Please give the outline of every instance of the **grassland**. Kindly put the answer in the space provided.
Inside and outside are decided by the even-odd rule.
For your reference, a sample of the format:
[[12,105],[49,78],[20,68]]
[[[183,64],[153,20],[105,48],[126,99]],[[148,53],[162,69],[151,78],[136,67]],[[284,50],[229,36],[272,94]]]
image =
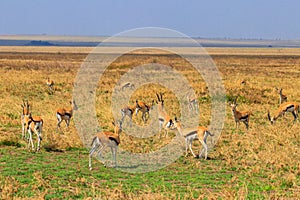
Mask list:
[[[112,168],[106,168],[100,163],[95,162],[93,171],[88,171],[88,151],[83,146],[72,120],[69,130],[62,124],[62,131],[56,132],[55,108],[69,105],[72,95],[73,81],[90,48],[37,47],[5,47],[0,50],[0,166],[0,192],[3,199],[33,198],[60,199],[96,199],[198,199],[294,199],[300,196],[300,144],[299,123],[292,125],[292,117],[289,113],[272,127],[267,119],[267,111],[274,113],[278,106],[278,96],[274,88],[281,87],[290,101],[300,102],[300,92],[298,86],[300,82],[300,49],[255,49],[217,48],[207,49],[222,75],[228,101],[238,96],[239,110],[248,109],[253,113],[250,120],[250,128],[248,132],[243,125],[237,130],[228,105],[225,124],[222,134],[216,146],[209,154],[208,160],[181,157],[174,163],[160,170],[143,174],[125,173]],[[210,98],[204,81],[194,77],[195,71],[183,59],[159,52],[148,54],[144,52],[124,56],[115,61],[106,71],[95,94],[97,116],[104,130],[112,130],[109,98],[118,79],[131,68],[139,64],[156,62],[171,66],[184,75],[197,92],[200,104],[200,121],[202,125],[208,125],[210,121]],[[32,114],[43,116],[44,122],[42,148],[41,152],[33,153],[27,151],[25,141],[21,139],[20,115],[22,99],[28,99],[32,104]],[[120,147],[133,152],[151,152],[167,144],[176,133],[172,132],[169,137],[161,140],[156,136],[146,139],[137,139],[125,133],[122,134]],[[165,95],[166,110],[173,116],[179,114],[174,94],[158,85],[152,85],[136,90],[131,99],[132,103],[136,98],[149,102],[156,97],[154,91],[163,91]],[[48,92],[45,82],[48,76],[55,81],[55,93]],[[237,84],[240,79],[246,79],[246,85]],[[140,118],[134,118],[134,123],[141,123]],[[112,48],[107,50],[113,53],[118,50]],[[186,53],[193,53],[188,48]],[[195,148],[200,146],[195,142]]]

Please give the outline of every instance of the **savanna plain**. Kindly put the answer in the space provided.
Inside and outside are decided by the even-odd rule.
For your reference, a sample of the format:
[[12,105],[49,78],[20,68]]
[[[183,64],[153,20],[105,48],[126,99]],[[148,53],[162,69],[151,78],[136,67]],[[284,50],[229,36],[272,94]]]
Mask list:
[[[145,173],[130,173],[103,165],[97,159],[93,159],[93,170],[88,170],[88,150],[83,144],[77,132],[73,117],[68,129],[62,122],[61,129],[57,130],[56,108],[68,107],[72,97],[74,83],[77,73],[88,54],[93,49],[80,47],[1,47],[0,54],[0,193],[1,199],[300,199],[300,147],[299,120],[294,124],[292,114],[288,113],[271,125],[267,116],[269,110],[272,116],[279,106],[279,96],[275,88],[282,88],[289,101],[300,102],[300,49],[280,48],[207,48],[208,53],[217,67],[222,78],[226,94],[226,115],[222,133],[213,149],[210,149],[207,160],[195,158],[190,154],[184,158],[184,154],[173,163],[159,170]],[[98,121],[103,130],[112,131],[111,95],[121,76],[136,66],[148,63],[160,63],[172,67],[184,76],[195,91],[199,104],[199,124],[206,126],[210,124],[211,114],[211,98],[205,82],[194,68],[184,58],[160,51],[145,51],[128,53],[120,57],[108,66],[98,83],[97,89],[92,91]],[[20,118],[22,100],[29,100],[32,115],[42,117],[44,121],[41,150],[37,152],[27,150],[27,141],[22,139]],[[165,108],[171,117],[180,115],[178,100],[172,92],[159,84],[149,84],[135,89],[128,104],[132,104],[138,99],[149,103],[157,99],[156,92],[164,93]],[[125,132],[121,134],[120,148],[136,153],[152,152],[169,143],[177,135],[174,129],[166,137],[157,135],[146,138],[136,138]],[[237,129],[229,105],[237,96],[238,109],[252,111],[248,131],[242,123]],[[47,76],[54,81],[54,90],[50,91],[46,83]],[[140,114],[133,117],[133,123],[144,126]],[[194,141],[193,148],[196,153],[201,147],[198,141]],[[123,123],[130,122],[127,117]],[[115,52],[108,48],[111,55]],[[193,52],[187,50],[187,54]]]

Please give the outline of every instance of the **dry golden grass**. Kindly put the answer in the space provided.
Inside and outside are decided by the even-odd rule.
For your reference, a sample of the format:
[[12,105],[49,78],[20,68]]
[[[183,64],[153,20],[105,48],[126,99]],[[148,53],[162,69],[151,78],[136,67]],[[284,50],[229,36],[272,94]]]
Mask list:
[[[250,128],[247,132],[244,125],[240,124],[239,130],[235,130],[235,123],[228,105],[227,109],[225,125],[220,139],[214,149],[209,156],[215,160],[221,160],[226,167],[230,167],[238,173],[245,173],[245,177],[250,177],[254,174],[262,174],[261,180],[268,180],[276,189],[284,184],[288,185],[290,197],[299,197],[300,193],[299,185],[300,165],[300,136],[299,131],[300,123],[292,124],[292,114],[287,114],[285,118],[279,119],[275,125],[271,126],[267,119],[267,110],[273,114],[278,106],[278,95],[274,88],[282,87],[289,101],[295,101],[300,103],[300,62],[299,49],[227,49],[213,48],[208,50],[221,73],[229,100],[238,95],[239,110],[250,109],[253,114],[250,118]],[[0,53],[0,141],[7,140],[14,141],[25,144],[21,139],[20,115],[22,99],[28,99],[32,106],[32,115],[40,115],[44,120],[42,147],[61,150],[71,147],[83,147],[75,128],[73,120],[68,131],[62,123],[62,132],[56,132],[56,119],[55,112],[58,107],[68,106],[71,99],[74,79],[80,66],[90,49],[86,48],[69,49],[60,47],[36,48],[4,47]],[[204,81],[192,75],[196,72],[185,61],[178,57],[154,53],[150,55],[143,53],[132,55],[128,54],[120,58],[110,66],[99,83],[100,91],[96,90],[96,112],[106,130],[112,130],[109,98],[118,79],[133,66],[140,64],[156,62],[171,66],[185,75],[199,97],[200,103],[200,119],[201,125],[208,125],[210,120],[210,105],[208,92]],[[176,133],[172,132],[169,137],[161,140],[156,136],[146,139],[137,139],[125,133],[121,137],[121,148],[136,152],[149,152],[159,148],[169,142]],[[137,89],[131,99],[132,104],[137,98],[149,102],[156,97],[154,92],[159,91],[165,92],[166,109],[171,116],[179,115],[178,103],[173,94],[165,88],[154,84],[146,87]],[[233,176],[232,183],[227,184],[221,192],[202,191],[203,196],[214,199],[215,195],[224,198],[246,197],[250,189],[246,185],[235,192],[236,182]],[[100,196],[104,199],[126,198],[139,199],[163,199],[164,197],[154,193],[135,195],[131,196],[117,189],[114,191],[106,191],[106,195]],[[50,94],[45,83],[48,76],[55,82],[55,94]],[[267,198],[285,197],[285,194],[275,193],[265,194]],[[17,182],[12,178],[6,178],[6,182],[17,187]],[[133,122],[141,124],[141,119],[134,116]],[[240,79],[246,79],[246,85],[237,84]],[[13,193],[13,186],[5,188],[9,194]]]

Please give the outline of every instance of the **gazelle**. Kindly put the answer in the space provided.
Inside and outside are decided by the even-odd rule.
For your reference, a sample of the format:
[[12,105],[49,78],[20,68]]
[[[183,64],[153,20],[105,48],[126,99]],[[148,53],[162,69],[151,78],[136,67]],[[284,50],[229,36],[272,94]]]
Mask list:
[[26,103],[23,99],[23,104],[21,104],[22,110],[21,117],[22,133],[22,138],[25,139],[26,129],[26,127],[25,116],[29,116],[30,112],[30,106],[27,99]]
[[145,103],[141,101],[136,100],[135,108],[136,116],[140,110],[142,113],[142,119],[145,124],[146,122],[146,113],[148,116],[149,119],[149,113],[152,108],[153,110],[154,103],[154,99],[150,105]]
[[113,158],[114,166],[116,166],[117,165],[116,160],[117,149],[119,144],[120,144],[120,135],[122,131],[122,123],[120,120],[116,125],[115,122],[112,122],[114,126],[114,132],[101,132],[97,133],[95,137],[93,139],[91,144],[92,148],[89,153],[89,169],[92,170],[92,158],[93,154],[97,151],[97,155],[102,159],[102,154],[101,154],[104,148],[109,147],[111,148],[111,150]]
[[122,117],[121,120],[123,124],[124,121],[124,119],[127,115],[130,119],[130,124],[132,124],[132,118],[134,111],[135,113],[136,106],[134,105],[132,106],[126,106],[121,109],[121,113]]
[[42,134],[43,120],[42,118],[37,116],[34,117],[33,118],[29,112],[29,115],[25,115],[24,117],[25,125],[25,129],[28,131],[29,135],[28,145],[28,149],[30,148],[30,144],[31,142],[32,150],[34,150],[34,146],[32,138],[34,133],[37,135],[38,142],[37,145],[37,151],[40,150],[40,145],[42,138]]
[[197,114],[199,109],[198,105],[198,101],[196,97],[192,98],[189,97],[191,96],[187,96],[188,106],[189,112],[192,112],[194,109]]
[[274,124],[277,119],[285,114],[285,113],[290,112],[292,113],[294,118],[294,122],[296,121],[298,117],[298,113],[300,110],[299,104],[295,102],[283,102],[279,107],[272,118],[271,118],[269,110],[268,113],[268,118],[271,124]]
[[160,93],[160,97],[156,92],[156,95],[158,99],[157,103],[158,109],[157,107],[158,113],[158,115],[160,130],[163,128],[165,131],[165,138],[168,134],[168,132],[170,128],[173,124],[173,122],[171,118],[167,113],[164,108],[164,102],[162,93]]
[[53,91],[54,89],[54,81],[49,78],[48,76],[46,82],[46,83],[50,91]]
[[287,102],[287,96],[282,93],[282,88],[279,88],[279,90],[276,86],[275,88],[276,90],[279,95],[279,105],[280,105],[285,102]]
[[193,127],[195,128],[183,129],[180,122],[180,120],[179,122],[175,116],[174,126],[178,131],[185,139],[186,145],[186,157],[188,154],[188,148],[189,148],[193,156],[196,157],[192,149],[192,142],[197,139],[199,140],[203,147],[200,153],[200,150],[199,153],[199,158],[202,156],[203,152],[205,153],[204,158],[207,159],[208,152],[207,143],[207,137],[210,136],[214,136],[214,134],[210,132],[209,132],[207,128],[203,126]]
[[60,125],[63,120],[65,120],[66,125],[68,128],[70,121],[70,120],[73,115],[73,110],[77,110],[78,108],[75,102],[75,100],[73,100],[69,103],[71,104],[71,108],[61,108],[57,109],[56,113],[57,121],[58,121],[57,126],[57,131],[60,127]]
[[247,131],[249,128],[249,118],[250,120],[251,111],[237,111],[236,107],[239,105],[236,103],[237,98],[235,98],[234,102],[230,105],[232,113],[233,114],[236,125],[236,127],[237,129],[240,121],[244,123],[246,127]]
[[121,87],[121,89],[122,91],[127,88],[134,89],[135,86],[133,86],[135,85],[129,82],[124,83]]

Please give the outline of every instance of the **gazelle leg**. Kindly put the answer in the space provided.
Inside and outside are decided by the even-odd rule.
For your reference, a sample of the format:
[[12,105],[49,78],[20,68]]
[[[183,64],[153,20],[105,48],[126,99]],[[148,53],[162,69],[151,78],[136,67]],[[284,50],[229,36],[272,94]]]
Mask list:
[[89,153],[89,169],[92,170],[92,157],[94,153],[97,149],[99,146],[99,144],[93,144],[93,146]]
[[243,121],[245,125],[247,130],[249,129],[249,126],[248,121]]
[[26,138],[25,137],[25,125],[23,121],[23,117],[24,118],[23,116],[21,121],[22,125],[22,139]]
[[66,125],[67,129],[69,127],[70,119],[71,118],[69,118],[65,120]]
[[196,156],[193,151],[192,148],[192,140],[190,140],[189,143],[189,148],[193,156],[196,157]]
[[116,164],[116,151],[117,151],[116,147],[111,147],[111,150],[113,158],[113,167],[114,167],[118,166]]
[[298,116],[297,115],[294,111],[292,112],[294,119],[294,124],[296,121]]
[[59,120],[57,124],[57,132],[60,128],[60,125],[62,121],[63,120]]
[[186,152],[185,157],[187,157],[188,153],[188,142],[189,142],[187,138],[186,140]]
[[40,145],[41,139],[42,139],[40,133],[41,135],[41,125],[40,124],[36,124],[34,132],[36,133],[37,139],[38,140],[37,145],[37,151],[41,150],[40,149]]
[[40,145],[41,139],[39,132],[36,132],[37,138],[38,139],[37,146],[37,151],[41,150],[40,149]]
[[167,137],[168,136],[168,132],[165,128],[165,136],[163,137]]
[[199,140],[203,147],[202,151],[201,152],[200,154],[199,152],[199,159],[202,155],[203,151],[205,151],[205,161],[207,159],[208,151],[207,146],[205,142],[201,140]]
[[30,147],[30,144],[31,142],[32,150],[34,150],[34,146],[32,138],[32,132],[33,131],[29,130],[29,135],[28,148]]

